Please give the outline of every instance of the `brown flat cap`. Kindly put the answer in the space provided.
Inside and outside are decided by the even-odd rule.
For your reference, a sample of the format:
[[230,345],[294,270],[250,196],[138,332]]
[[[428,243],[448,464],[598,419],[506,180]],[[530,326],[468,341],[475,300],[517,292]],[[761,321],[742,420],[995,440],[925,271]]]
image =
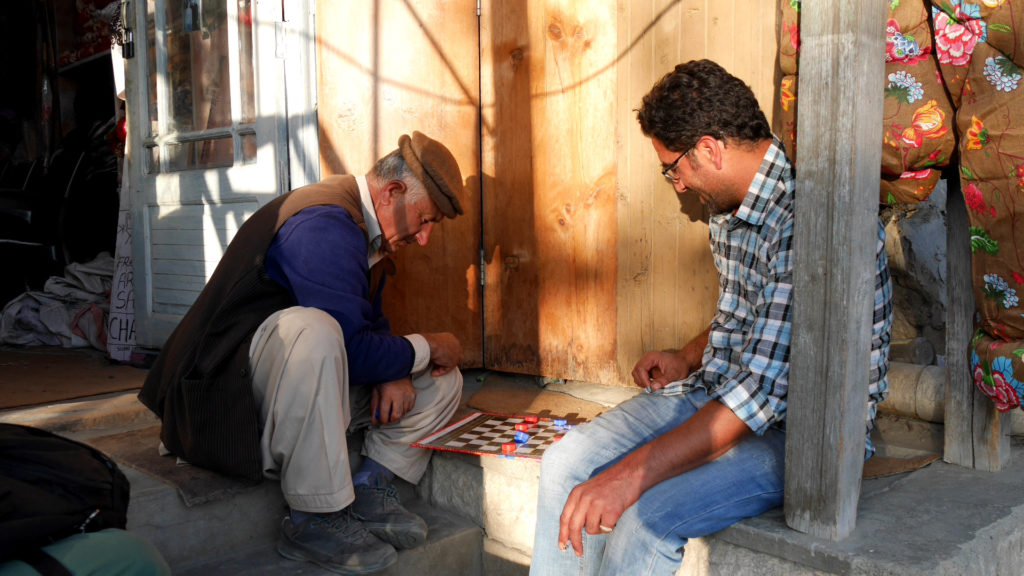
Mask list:
[[444,216],[451,218],[463,213],[458,197],[463,194],[463,182],[458,164],[449,150],[441,143],[430,138],[418,131],[413,131],[412,136],[402,135],[398,141],[398,147],[405,161],[413,173],[424,186],[429,195]]

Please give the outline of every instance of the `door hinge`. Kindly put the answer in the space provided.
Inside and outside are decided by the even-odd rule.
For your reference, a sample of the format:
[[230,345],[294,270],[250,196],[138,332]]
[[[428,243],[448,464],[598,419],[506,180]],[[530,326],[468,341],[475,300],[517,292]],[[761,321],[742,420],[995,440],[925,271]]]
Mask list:
[[476,14],[478,17],[481,16],[481,1],[483,0],[477,0],[476,5]]
[[480,258],[479,277],[479,283],[481,286],[485,286],[486,278],[486,270],[485,251],[481,247],[479,254]]

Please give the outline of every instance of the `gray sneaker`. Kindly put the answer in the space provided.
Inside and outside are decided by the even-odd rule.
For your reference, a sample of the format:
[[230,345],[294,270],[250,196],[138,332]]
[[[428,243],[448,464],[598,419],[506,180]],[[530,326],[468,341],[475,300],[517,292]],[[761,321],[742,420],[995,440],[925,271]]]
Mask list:
[[296,525],[288,515],[282,522],[281,535],[277,548],[280,555],[288,559],[308,561],[333,572],[344,574],[367,574],[383,570],[397,561],[397,554],[393,546],[380,540],[368,531],[352,513],[351,507],[331,514],[315,515]]
[[409,549],[423,544],[427,535],[427,526],[424,520],[417,515],[407,510],[400,504],[397,492],[393,485],[379,486],[355,485],[355,500],[351,506],[352,512],[360,518],[366,529],[379,538],[399,549]]

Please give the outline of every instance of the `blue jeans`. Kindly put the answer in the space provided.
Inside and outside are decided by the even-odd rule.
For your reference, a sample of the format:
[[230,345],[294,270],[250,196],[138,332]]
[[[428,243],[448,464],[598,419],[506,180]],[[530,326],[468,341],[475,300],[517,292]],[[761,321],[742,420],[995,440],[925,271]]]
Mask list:
[[558,549],[559,518],[571,489],[610,466],[635,449],[683,423],[711,399],[701,389],[688,394],[668,396],[657,393],[643,393],[567,433],[561,441],[548,448],[542,460],[534,547],[530,576],[605,575],[672,575],[680,568],[683,547],[689,539],[712,534],[740,520],[758,515],[783,503],[785,432],[772,428],[762,436],[751,436],[713,462],[659,483],[645,492],[640,499],[624,512],[611,533],[594,535],[583,533],[583,557],[577,557],[569,544],[564,551]]

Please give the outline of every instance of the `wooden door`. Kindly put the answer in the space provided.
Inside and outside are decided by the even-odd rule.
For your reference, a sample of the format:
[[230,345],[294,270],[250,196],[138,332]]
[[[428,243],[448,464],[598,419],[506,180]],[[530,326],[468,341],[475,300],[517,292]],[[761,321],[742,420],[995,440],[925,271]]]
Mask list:
[[616,380],[616,154],[615,141],[617,16],[615,0],[566,0],[526,1],[484,0],[481,12],[481,71],[483,159],[483,240],[486,263],[484,301],[485,365],[492,369],[595,382],[608,382]]
[[136,342],[143,346],[160,347],[202,289],[241,223],[267,201],[287,190],[287,142],[280,137],[287,114],[283,90],[285,60],[276,58],[275,22],[282,20],[280,4],[219,0],[148,0],[132,4],[138,54],[130,61],[126,90],[130,131],[128,167],[132,184],[133,258],[135,265]]
[[321,171],[325,175],[340,173],[366,174],[378,158],[397,148],[398,136],[418,130],[444,143],[458,160],[467,191],[462,200],[464,215],[436,226],[427,247],[408,247],[396,257],[398,276],[387,280],[385,309],[394,333],[453,331],[464,345],[464,367],[482,366],[480,290],[479,66],[476,0],[391,0],[353,1],[317,0],[318,77]]
[[399,256],[399,275],[388,284],[386,308],[397,332],[448,330],[462,338],[467,354],[465,366],[607,384],[630,385],[629,371],[644,350],[678,348],[703,330],[714,311],[717,283],[699,206],[681,204],[658,173],[658,162],[633,113],[650,87],[676,64],[695,58],[711,57],[748,82],[770,116],[774,82],[775,4],[758,0],[659,0],[641,3],[612,0],[481,0],[478,18],[475,0],[375,0],[368,2],[318,0],[320,151],[325,173],[366,172],[376,158],[393,149],[399,135],[417,128],[445,142],[455,153],[467,182],[466,215],[443,224],[426,249],[410,249]]

